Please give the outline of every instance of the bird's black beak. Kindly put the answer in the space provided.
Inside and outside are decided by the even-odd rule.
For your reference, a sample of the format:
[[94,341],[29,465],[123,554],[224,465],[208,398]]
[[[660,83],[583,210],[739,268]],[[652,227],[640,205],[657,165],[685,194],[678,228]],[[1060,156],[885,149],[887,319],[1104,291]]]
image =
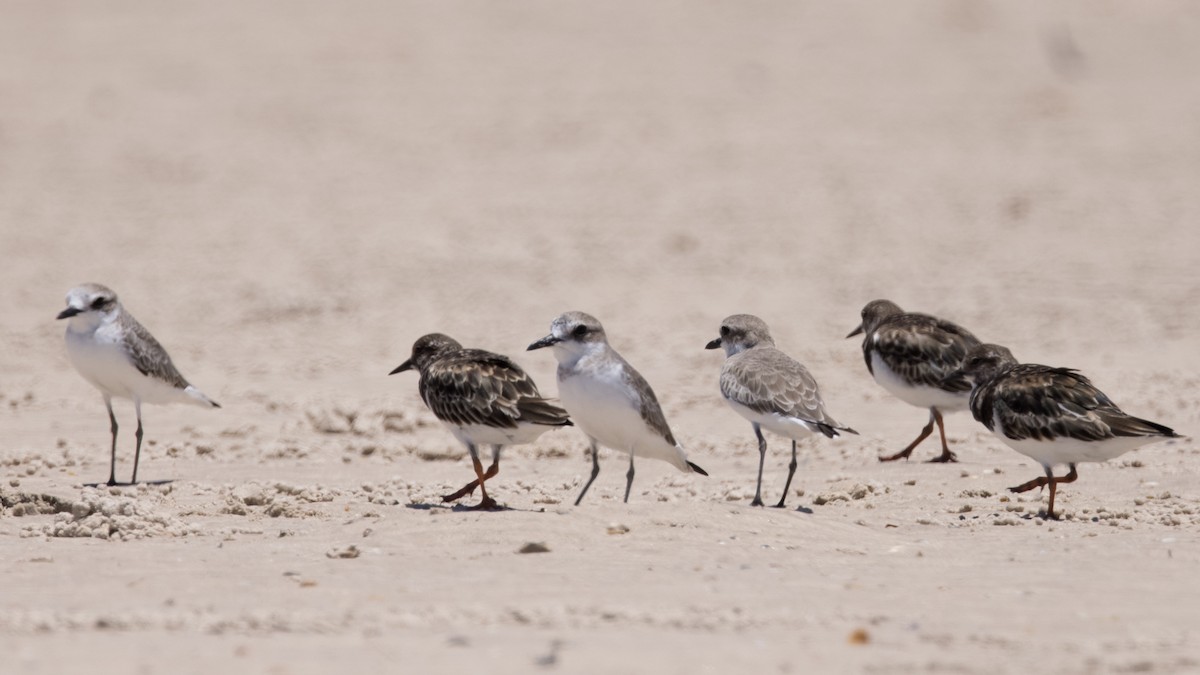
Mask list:
[[527,351],[530,351],[551,346],[560,342],[562,340],[551,334],[531,344],[527,347]]
[[861,334],[865,331],[862,324],[858,326],[846,336],[847,339]]
[[414,366],[412,359],[409,359],[404,362],[391,371],[388,375],[392,375],[412,369]]
[[66,319],[82,313],[83,310],[78,309],[74,307],[68,307],[57,315],[56,319],[59,320]]
[[720,337],[712,340],[706,344],[705,349],[716,349],[722,347],[722,341]]

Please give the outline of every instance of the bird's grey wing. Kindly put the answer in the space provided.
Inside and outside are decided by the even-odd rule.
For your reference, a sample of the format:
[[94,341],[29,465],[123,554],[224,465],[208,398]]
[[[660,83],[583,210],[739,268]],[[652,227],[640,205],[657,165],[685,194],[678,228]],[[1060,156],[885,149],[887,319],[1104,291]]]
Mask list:
[[853,431],[834,420],[825,410],[816,381],[804,366],[780,351],[771,349],[756,349],[728,358],[722,370],[719,387],[726,398],[762,414],[781,414],[811,423],[827,435],[836,435],[832,429]]
[[124,317],[124,346],[134,367],[144,375],[161,381],[179,389],[187,388],[189,384],[174,365],[169,355],[153,335],[131,316],[127,314]]
[[635,398],[631,402],[639,411],[641,417],[645,423],[659,434],[671,445],[678,445],[670,429],[663,412],[654,392],[644,377],[618,354],[613,351],[613,355],[620,359],[623,365],[622,371],[625,382],[631,391],[635,393]]

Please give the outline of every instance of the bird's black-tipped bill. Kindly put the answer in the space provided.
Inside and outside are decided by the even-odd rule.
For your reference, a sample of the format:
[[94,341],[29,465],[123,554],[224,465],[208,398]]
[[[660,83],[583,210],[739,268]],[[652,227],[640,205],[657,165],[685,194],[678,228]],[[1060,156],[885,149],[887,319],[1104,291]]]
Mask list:
[[409,370],[413,368],[413,363],[411,359],[404,362],[391,371],[388,375],[392,375]]
[[864,329],[862,324],[857,327],[846,336],[846,338],[854,337],[863,333]]
[[547,347],[549,347],[561,341],[560,339],[551,334],[531,344],[527,347],[527,351],[530,351]]
[[710,341],[706,344],[705,349],[716,349],[722,347],[722,341],[720,337]]
[[79,314],[83,311],[74,307],[68,307],[57,315],[56,319],[59,320],[66,319],[74,316]]

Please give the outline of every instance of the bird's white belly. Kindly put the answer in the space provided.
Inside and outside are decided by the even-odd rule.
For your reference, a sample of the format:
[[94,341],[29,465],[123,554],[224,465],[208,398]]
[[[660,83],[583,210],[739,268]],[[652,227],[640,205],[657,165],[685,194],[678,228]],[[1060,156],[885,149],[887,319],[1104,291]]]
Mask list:
[[459,425],[443,423],[460,442],[470,445],[509,445],[530,443],[536,440],[542,433],[554,427],[520,422],[516,428],[498,428],[481,424]]
[[775,434],[797,441],[802,440],[812,434],[815,428],[809,423],[799,419],[777,413],[763,413],[755,411],[748,407],[732,400],[726,399],[731,408],[746,419]]
[[1148,436],[1118,436],[1098,441],[1087,441],[1066,437],[1045,440],[1023,439],[1019,440],[1008,438],[1005,434],[1000,419],[995,419],[994,433],[1011,448],[1045,466],[1086,462],[1103,462],[1121,455],[1138,447],[1167,439],[1162,437]]
[[683,451],[672,444],[647,425],[629,398],[622,382],[584,376],[575,375],[559,380],[559,400],[570,415],[573,422],[586,434],[604,446],[640,457],[649,457],[664,460],[685,471],[689,470]]
[[68,330],[66,336],[67,351],[72,364],[83,377],[104,393],[114,397],[135,399],[148,403],[165,403],[189,400],[183,390],[144,375],[135,368],[118,343],[105,339],[102,333],[80,335]]
[[922,385],[914,386],[896,374],[876,352],[872,352],[872,373],[875,381],[887,391],[903,401],[917,407],[926,408],[936,407],[943,412],[963,411],[969,407],[969,391],[956,394],[933,387]]

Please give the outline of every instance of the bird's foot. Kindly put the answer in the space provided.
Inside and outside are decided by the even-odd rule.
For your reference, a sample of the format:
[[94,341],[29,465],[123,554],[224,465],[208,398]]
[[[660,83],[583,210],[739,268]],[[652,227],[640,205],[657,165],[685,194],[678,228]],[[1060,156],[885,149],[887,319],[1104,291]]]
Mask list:
[[1039,477],[1039,478],[1032,480],[1017,486],[1008,488],[1009,491],[1013,493],[1022,493],[1037,488],[1042,488],[1050,482],[1044,477]]
[[465,496],[471,495],[478,485],[478,481],[472,481],[456,492],[440,497],[443,503],[455,501]]
[[494,499],[488,496],[478,504],[470,507],[470,510],[493,511],[505,510],[506,507],[497,503]]
[[889,462],[901,459],[909,460],[912,451],[911,447],[892,455],[878,457],[879,462]]
[[763,501],[759,497],[755,497],[749,505],[754,506],[763,507],[764,505]]
[[956,454],[948,450],[946,450],[939,456],[927,461],[927,463],[956,463],[958,462]]

